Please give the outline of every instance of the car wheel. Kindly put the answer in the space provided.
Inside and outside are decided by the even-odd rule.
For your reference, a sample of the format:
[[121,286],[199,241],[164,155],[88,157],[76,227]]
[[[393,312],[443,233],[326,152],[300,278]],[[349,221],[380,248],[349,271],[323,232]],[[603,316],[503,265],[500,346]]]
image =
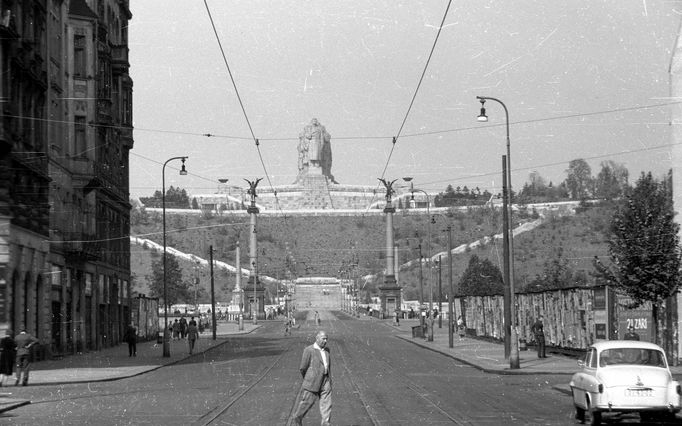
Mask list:
[[583,408],[576,406],[575,407],[575,419],[579,421],[582,425],[583,423],[584,425],[586,416],[585,415],[585,411]]

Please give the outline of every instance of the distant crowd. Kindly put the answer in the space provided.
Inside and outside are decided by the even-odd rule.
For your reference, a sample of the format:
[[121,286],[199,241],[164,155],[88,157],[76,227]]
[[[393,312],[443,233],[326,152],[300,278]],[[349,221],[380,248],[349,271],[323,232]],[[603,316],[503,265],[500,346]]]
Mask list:
[[211,328],[210,321],[199,317],[198,321],[196,321],[194,316],[191,316],[189,322],[183,315],[179,320],[175,319],[173,323],[169,324],[169,331],[171,334],[173,340],[179,340],[187,338],[189,334],[190,329],[190,325],[196,327],[198,333],[203,333],[207,328],[210,329]]

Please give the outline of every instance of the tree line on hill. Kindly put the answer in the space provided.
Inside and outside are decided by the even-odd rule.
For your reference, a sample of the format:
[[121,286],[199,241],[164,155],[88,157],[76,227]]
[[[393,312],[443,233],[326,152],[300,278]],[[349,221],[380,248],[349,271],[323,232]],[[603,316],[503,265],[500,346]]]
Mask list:
[[[522,187],[520,191],[512,193],[513,200],[518,203],[523,204],[570,200],[580,200],[596,198],[600,199],[611,200],[621,197],[628,187],[629,172],[626,167],[611,160],[607,160],[600,163],[600,170],[596,176],[592,176],[592,169],[585,159],[574,159],[569,162],[566,179],[557,186],[551,181],[547,182],[538,172],[534,171],[529,174],[529,179]],[[493,194],[486,189],[462,187],[449,184],[444,191],[435,196],[433,201],[435,207],[443,207],[483,205],[492,198],[501,194]],[[186,190],[178,187],[170,186],[166,191],[165,198],[166,208],[182,209],[199,208],[196,198],[190,198]],[[147,207],[162,208],[162,192],[157,189],[151,197],[140,197],[140,201]],[[397,209],[406,208],[403,204],[403,200],[399,198]]]
[[626,167],[611,160],[602,161],[597,176],[593,176],[591,166],[583,159],[575,159],[570,161],[566,173],[568,177],[556,187],[550,180],[549,184],[536,170],[530,173],[528,182],[525,183],[514,200],[521,204],[548,202],[566,200],[581,200],[592,199],[613,200],[622,196],[629,187],[629,173]]
[[[185,189],[182,189],[178,187],[171,186],[166,190],[165,199],[166,208],[181,209],[187,209],[191,208],[190,199]],[[157,189],[151,197],[139,197],[140,201],[144,206],[154,208],[162,208],[163,200],[163,192]]]

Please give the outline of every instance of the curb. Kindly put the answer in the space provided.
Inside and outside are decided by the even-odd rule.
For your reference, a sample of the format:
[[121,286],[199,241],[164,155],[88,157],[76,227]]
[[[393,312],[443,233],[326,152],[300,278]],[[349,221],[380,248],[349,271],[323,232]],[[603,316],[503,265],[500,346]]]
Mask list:
[[[164,364],[156,365],[150,367],[144,370],[133,373],[120,375],[112,377],[101,378],[83,379],[64,381],[45,381],[37,383],[29,383],[28,386],[50,386],[70,384],[79,384],[101,382],[110,382],[139,376],[165,367],[172,366],[195,356],[201,355],[209,351],[228,343],[229,341],[225,340],[221,342],[217,342],[214,346],[207,347],[204,351],[194,353],[177,359]],[[259,325],[247,331],[240,331],[235,333],[225,334],[220,336],[221,338],[226,339],[232,336],[249,334],[261,327],[261,325]]]
[[480,371],[491,374],[508,375],[571,375],[574,373],[570,373],[551,371],[543,371],[513,370],[505,369],[487,368],[471,361],[447,352],[442,351],[436,348],[424,345],[418,342],[414,341],[407,337],[397,335],[396,337],[426,349],[442,354],[477,369]]

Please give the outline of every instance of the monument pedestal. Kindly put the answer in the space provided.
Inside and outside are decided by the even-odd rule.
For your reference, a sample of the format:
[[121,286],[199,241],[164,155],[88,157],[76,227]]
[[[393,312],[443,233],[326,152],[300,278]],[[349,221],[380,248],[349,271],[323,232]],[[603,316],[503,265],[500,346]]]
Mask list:
[[[264,298],[265,289],[261,284],[259,280],[255,283],[255,291],[254,288],[254,277],[250,277],[248,283],[243,289],[244,305],[244,317],[252,319],[254,310],[257,319],[265,319]],[[255,309],[254,306],[254,299],[255,301]]]
[[379,287],[380,294],[381,312],[384,318],[396,318],[399,314],[402,301],[401,300],[401,288],[398,286],[394,276],[389,275],[385,277],[384,284]]

